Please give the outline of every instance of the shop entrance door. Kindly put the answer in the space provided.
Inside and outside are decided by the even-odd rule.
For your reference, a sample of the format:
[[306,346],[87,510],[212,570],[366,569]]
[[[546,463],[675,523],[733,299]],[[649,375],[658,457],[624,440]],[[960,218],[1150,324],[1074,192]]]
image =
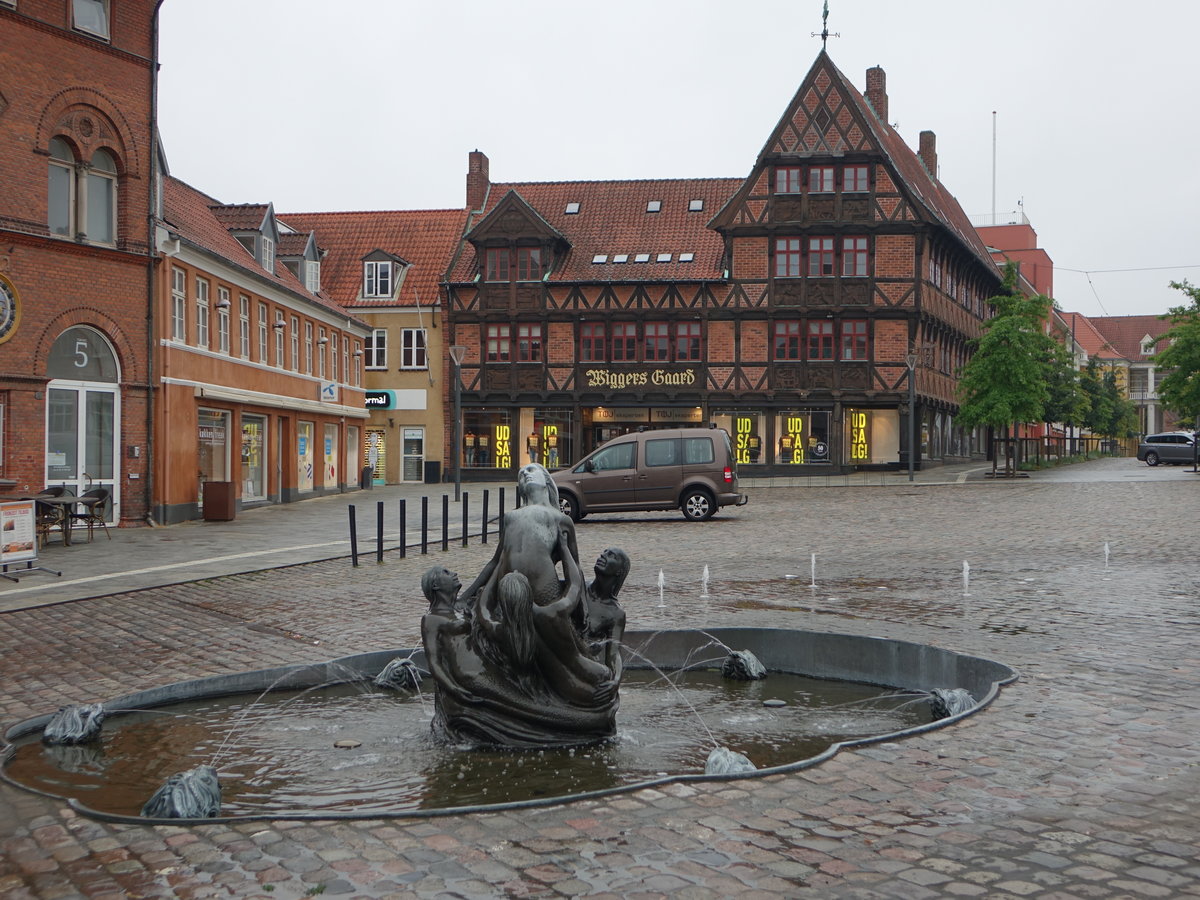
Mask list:
[[403,428],[402,482],[423,482],[424,446],[424,428]]

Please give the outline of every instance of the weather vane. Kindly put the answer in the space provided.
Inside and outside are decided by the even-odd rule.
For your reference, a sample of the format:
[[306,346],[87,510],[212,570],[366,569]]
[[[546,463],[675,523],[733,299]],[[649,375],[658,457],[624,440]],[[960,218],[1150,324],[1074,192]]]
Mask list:
[[820,36],[822,40],[823,51],[826,48],[827,40],[829,36],[840,37],[840,33],[830,33],[827,26],[827,21],[829,13],[828,0],[825,0],[823,7],[822,20],[823,24],[823,28],[820,33],[814,32],[810,33],[810,36],[815,37]]

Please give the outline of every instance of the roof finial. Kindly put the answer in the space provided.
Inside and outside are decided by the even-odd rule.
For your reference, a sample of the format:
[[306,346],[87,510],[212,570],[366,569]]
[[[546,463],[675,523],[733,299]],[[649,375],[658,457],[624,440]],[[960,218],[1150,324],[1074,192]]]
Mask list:
[[818,33],[814,32],[810,33],[810,36],[815,37],[820,36],[822,40],[823,52],[826,48],[827,40],[829,36],[840,37],[840,33],[830,33],[827,26],[827,22],[829,11],[828,0],[824,0],[822,17],[823,27],[822,32]]

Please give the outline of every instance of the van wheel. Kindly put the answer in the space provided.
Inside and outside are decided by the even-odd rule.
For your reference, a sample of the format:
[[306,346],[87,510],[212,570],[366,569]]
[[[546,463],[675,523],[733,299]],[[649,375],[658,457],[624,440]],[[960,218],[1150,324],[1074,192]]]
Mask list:
[[1145,460],[1148,465],[1153,467],[1158,465],[1160,460],[1158,454],[1153,451],[1149,451],[1146,455]]
[[585,515],[580,513],[578,501],[572,495],[565,493],[560,493],[559,504],[561,512],[569,517],[573,521],[580,521]]
[[684,516],[691,521],[703,521],[712,517],[716,509],[715,503],[710,495],[706,491],[699,489],[694,489],[685,493],[681,506]]

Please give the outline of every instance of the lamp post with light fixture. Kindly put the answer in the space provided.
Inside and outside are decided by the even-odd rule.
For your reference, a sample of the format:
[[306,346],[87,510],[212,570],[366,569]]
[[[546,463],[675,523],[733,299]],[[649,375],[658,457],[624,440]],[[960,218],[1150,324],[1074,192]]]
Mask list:
[[455,502],[459,502],[461,497],[461,432],[462,427],[461,404],[461,365],[467,351],[466,346],[454,345],[449,347],[449,353],[453,366],[453,444],[451,449],[454,471]]

